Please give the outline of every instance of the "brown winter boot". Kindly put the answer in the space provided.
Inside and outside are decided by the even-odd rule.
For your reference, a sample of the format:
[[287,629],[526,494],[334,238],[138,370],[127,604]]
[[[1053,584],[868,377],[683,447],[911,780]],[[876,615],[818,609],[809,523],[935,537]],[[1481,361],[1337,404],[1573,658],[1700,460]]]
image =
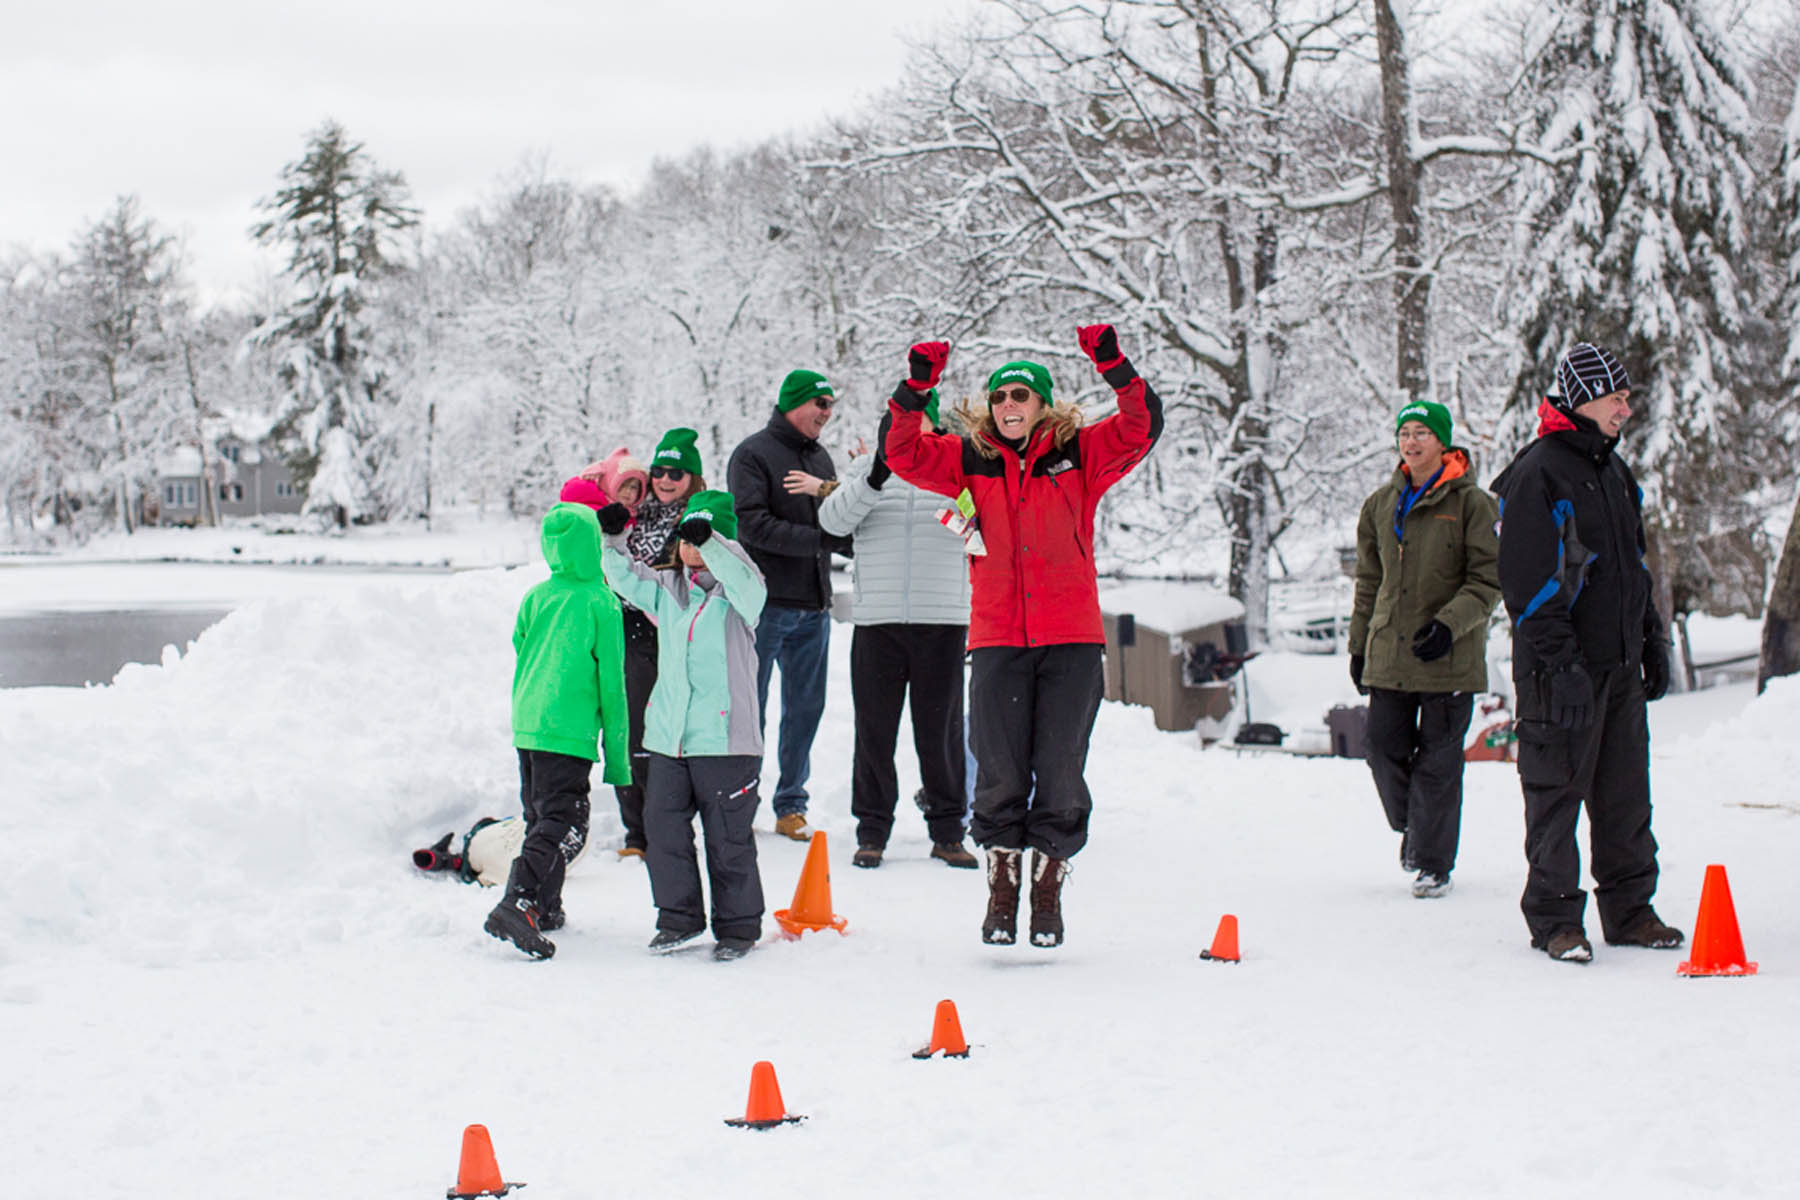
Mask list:
[[1018,907],[1020,892],[1023,850],[990,846],[987,851],[987,879],[990,893],[988,909],[982,927],[983,941],[988,944],[1011,945],[1016,941]]
[[1032,855],[1032,881],[1030,891],[1030,940],[1034,946],[1053,947],[1060,945],[1063,939],[1064,926],[1060,909],[1060,894],[1062,883],[1069,872],[1069,860],[1049,857],[1042,852],[1034,849]]

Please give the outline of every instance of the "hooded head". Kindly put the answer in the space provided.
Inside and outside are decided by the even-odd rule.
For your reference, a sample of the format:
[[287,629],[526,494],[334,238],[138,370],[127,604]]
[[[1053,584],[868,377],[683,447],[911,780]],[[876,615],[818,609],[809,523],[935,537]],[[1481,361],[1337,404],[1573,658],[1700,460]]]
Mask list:
[[563,485],[559,495],[559,501],[566,503],[580,504],[596,511],[609,503],[608,493],[601,485],[583,474],[570,479]]
[[[598,479],[606,494],[624,504],[635,515],[638,506],[647,495],[649,483],[647,469],[623,447],[619,447],[597,465],[600,469]],[[636,497],[628,499],[624,485],[633,481],[637,482]]]
[[689,498],[681,519],[685,521],[696,518],[709,522],[716,533],[729,539],[736,540],[738,525],[733,499],[729,493],[718,490],[708,490],[700,492]]
[[595,510],[582,503],[560,503],[550,509],[543,519],[540,539],[545,558],[553,574],[575,580],[595,580],[601,578],[601,534]]

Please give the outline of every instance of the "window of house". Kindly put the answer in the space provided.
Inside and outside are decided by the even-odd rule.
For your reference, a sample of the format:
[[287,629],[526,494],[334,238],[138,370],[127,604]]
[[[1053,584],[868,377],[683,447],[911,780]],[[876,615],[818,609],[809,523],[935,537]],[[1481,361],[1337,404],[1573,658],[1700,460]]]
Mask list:
[[242,485],[237,483],[221,484],[219,490],[219,500],[224,501],[242,501],[243,497]]
[[235,444],[228,444],[221,447],[221,456],[228,461],[235,463],[240,462],[241,448]]
[[291,498],[295,493],[293,485],[289,482],[283,481],[278,481],[275,485],[275,495],[280,498]]

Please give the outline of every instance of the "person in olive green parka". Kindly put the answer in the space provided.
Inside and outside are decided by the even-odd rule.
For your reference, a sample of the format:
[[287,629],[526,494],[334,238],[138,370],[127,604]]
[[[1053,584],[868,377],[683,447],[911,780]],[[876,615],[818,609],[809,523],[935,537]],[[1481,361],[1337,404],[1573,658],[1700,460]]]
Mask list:
[[1500,597],[1496,500],[1474,483],[1468,452],[1452,446],[1453,426],[1448,409],[1430,401],[1403,406],[1395,421],[1401,461],[1391,480],[1364,502],[1358,522],[1354,604],[1348,639],[1352,681],[1370,696],[1366,756],[1390,827],[1402,835],[1401,866],[1416,873],[1413,896],[1430,899],[1448,893],[1460,835],[1464,741],[1472,714],[1474,693],[1487,690],[1486,634],[1489,617]]
[[513,739],[518,755],[526,836],[509,874],[505,896],[486,919],[486,931],[536,958],[550,958],[556,947],[542,934],[564,923],[561,894],[566,867],[584,847],[588,831],[590,774],[595,761],[604,759],[604,783],[616,785],[630,782],[629,726],[623,677],[623,632],[620,605],[602,576],[600,527],[593,508],[581,503],[559,503],[542,520],[541,544],[552,575],[529,591],[520,604],[512,636],[516,657],[512,694]]

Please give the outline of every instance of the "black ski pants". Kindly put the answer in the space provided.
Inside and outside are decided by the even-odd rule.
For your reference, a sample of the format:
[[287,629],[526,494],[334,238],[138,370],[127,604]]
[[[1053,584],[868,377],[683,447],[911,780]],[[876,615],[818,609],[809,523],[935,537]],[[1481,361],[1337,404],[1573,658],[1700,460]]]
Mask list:
[[624,676],[629,722],[629,747],[632,783],[614,787],[624,834],[624,846],[643,850],[647,844],[644,812],[648,757],[642,746],[645,711],[656,680],[658,645],[655,625],[642,612],[634,608],[624,610]]
[[548,751],[519,749],[520,790],[526,835],[509,873],[507,895],[521,895],[535,902],[541,911],[559,910],[567,865],[578,855],[586,842],[590,817],[590,774],[594,764],[591,760]]
[[963,842],[967,776],[963,717],[966,626],[894,623],[855,626],[851,651],[851,677],[855,727],[851,810],[857,821],[857,845],[885,848],[892,832],[898,797],[895,757],[902,708],[910,703],[912,731],[923,787],[921,806],[933,844]]
[[1473,713],[1473,693],[1424,693],[1370,688],[1365,754],[1390,828],[1403,835],[1403,859],[1422,871],[1446,878],[1454,868],[1459,841],[1463,791],[1464,741]]
[[1021,849],[1030,846],[1053,858],[1071,858],[1086,844],[1092,800],[1083,775],[1089,742],[1103,692],[1102,646],[1098,644],[1065,644],[1037,647],[985,647],[972,650],[970,684],[971,736],[978,765],[971,833],[979,846]]
[[658,929],[697,933],[708,924],[693,834],[693,819],[698,813],[704,838],[714,937],[760,939],[764,901],[751,822],[759,802],[760,757],[739,755],[679,758],[650,753],[645,814],[649,843],[646,856]]
[[1519,771],[1524,799],[1528,877],[1520,904],[1534,944],[1541,947],[1556,930],[1582,927],[1586,896],[1580,886],[1581,860],[1576,836],[1578,815],[1586,803],[1594,894],[1604,937],[1617,938],[1648,910],[1658,882],[1657,844],[1652,833],[1648,769],[1649,743],[1646,704],[1640,674],[1633,666],[1592,672],[1596,698],[1594,723],[1579,731],[1562,730],[1547,720],[1547,678],[1537,673],[1515,680],[1518,700]]

